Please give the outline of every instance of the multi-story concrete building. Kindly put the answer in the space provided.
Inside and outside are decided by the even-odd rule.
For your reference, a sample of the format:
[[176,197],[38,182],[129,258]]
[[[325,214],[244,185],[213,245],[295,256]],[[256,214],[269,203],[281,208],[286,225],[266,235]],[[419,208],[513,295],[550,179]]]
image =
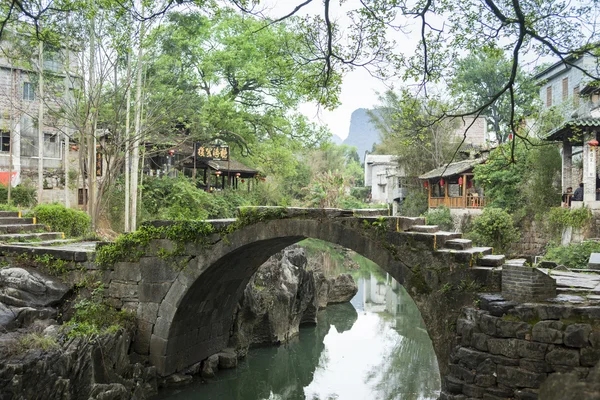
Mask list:
[[[31,182],[36,186],[39,160],[39,147],[43,145],[44,190],[41,202],[58,201],[64,202],[65,195],[64,190],[58,190],[64,180],[64,163],[68,160],[71,170],[78,170],[78,155],[76,146],[64,145],[70,139],[63,133],[71,131],[66,121],[60,120],[57,116],[57,112],[65,103],[59,93],[64,90],[65,85],[72,91],[78,80],[74,75],[66,75],[63,61],[64,57],[64,49],[52,52],[48,50],[44,52],[43,66],[46,90],[45,98],[40,98],[37,48],[23,52],[21,38],[6,30],[0,42],[0,183],[14,185]],[[44,107],[42,125],[43,139],[40,145],[38,127],[40,106]],[[70,204],[77,204],[78,188],[72,188],[70,196]],[[75,70],[76,58],[72,52],[69,70]],[[65,149],[71,149],[67,155]]]

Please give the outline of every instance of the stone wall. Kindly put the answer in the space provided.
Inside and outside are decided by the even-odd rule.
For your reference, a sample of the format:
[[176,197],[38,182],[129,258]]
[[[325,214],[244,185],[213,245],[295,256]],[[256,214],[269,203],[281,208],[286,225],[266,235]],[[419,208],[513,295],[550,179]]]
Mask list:
[[546,246],[550,240],[550,239],[544,230],[542,224],[535,221],[529,221],[527,222],[523,222],[519,228],[520,236],[521,234],[520,240],[511,245],[509,253],[524,256],[534,256],[543,254]]
[[577,306],[565,304],[521,304],[503,299],[497,295],[487,295],[480,298],[481,309],[465,308],[456,326],[456,345],[452,354],[449,369],[450,373],[444,380],[442,400],[464,400],[468,398],[481,398],[489,400],[514,399],[542,400],[538,395],[540,388],[546,379],[557,373],[574,372],[581,379],[585,379],[591,369],[600,359],[600,326],[597,322],[600,317],[600,306]]
[[556,296],[556,281],[540,270],[526,265],[516,265],[504,264],[502,271],[502,293],[505,298],[524,301],[539,300],[544,300]]

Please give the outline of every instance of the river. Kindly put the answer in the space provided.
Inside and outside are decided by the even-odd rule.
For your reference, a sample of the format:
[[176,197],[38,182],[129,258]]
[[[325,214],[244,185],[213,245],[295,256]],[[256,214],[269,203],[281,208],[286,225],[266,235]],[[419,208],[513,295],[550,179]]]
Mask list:
[[219,371],[216,378],[208,383],[197,382],[185,387],[161,392],[157,398],[173,400],[343,400],[414,400],[437,399],[441,386],[439,372],[433,348],[416,306],[404,288],[368,260],[359,259],[360,270],[353,273],[359,285],[359,291],[350,303],[334,305],[319,313],[317,326],[302,328],[298,336],[285,345],[251,349],[245,359],[241,360],[237,369]]

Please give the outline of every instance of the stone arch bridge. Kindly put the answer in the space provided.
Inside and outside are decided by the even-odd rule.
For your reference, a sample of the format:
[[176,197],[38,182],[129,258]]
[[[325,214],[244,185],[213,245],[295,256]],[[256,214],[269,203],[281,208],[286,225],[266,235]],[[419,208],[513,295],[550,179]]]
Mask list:
[[[493,269],[504,262],[504,256],[492,256],[490,247],[471,247],[470,241],[461,238],[459,233],[442,232],[435,226],[426,226],[423,218],[361,216],[347,210],[255,207],[245,209],[244,218],[206,221],[212,228],[200,233],[186,228],[186,222],[156,221],[146,225],[144,229],[152,234],[150,240],[121,249],[120,257],[129,261],[113,259],[104,277],[108,285],[107,298],[116,306],[133,310],[137,315],[137,331],[134,341],[134,351],[149,358],[162,376],[180,371],[227,347],[235,307],[247,283],[262,263],[282,249],[306,238],[320,239],[351,249],[376,263],[406,288],[419,308],[436,352],[442,376],[446,374],[455,331],[454,324],[463,306],[472,304],[475,291],[485,289],[499,291],[500,277]],[[113,244],[99,250],[98,257],[115,250]]]

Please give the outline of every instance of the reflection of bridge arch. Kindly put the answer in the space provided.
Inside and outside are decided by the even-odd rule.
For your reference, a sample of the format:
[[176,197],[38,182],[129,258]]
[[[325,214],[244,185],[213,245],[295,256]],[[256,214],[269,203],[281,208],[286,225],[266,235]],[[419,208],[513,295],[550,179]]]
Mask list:
[[461,306],[471,301],[471,295],[465,294],[449,297],[439,290],[446,282],[457,283],[470,273],[467,264],[456,263],[451,255],[435,251],[434,247],[452,236],[397,231],[396,227],[405,228],[418,221],[407,219],[390,219],[392,228],[386,232],[375,228],[366,228],[361,217],[334,218],[322,216],[287,218],[251,224],[235,231],[206,248],[186,242],[184,254],[177,254],[189,262],[183,270],[177,271],[165,261],[156,247],[174,248],[164,239],[151,242],[147,253],[138,264],[141,278],[139,288],[146,287],[151,283],[167,289],[153,297],[153,293],[140,294],[140,310],[149,310],[154,303],[159,311],[155,313],[138,312],[139,328],[136,338],[136,351],[147,354],[161,375],[167,375],[184,369],[225,348],[228,343],[234,309],[247,283],[262,263],[282,249],[305,238],[314,238],[334,243],[353,250],[376,263],[406,288],[413,298],[422,315],[436,352],[442,375],[448,363],[453,331],[448,324],[455,320]]

